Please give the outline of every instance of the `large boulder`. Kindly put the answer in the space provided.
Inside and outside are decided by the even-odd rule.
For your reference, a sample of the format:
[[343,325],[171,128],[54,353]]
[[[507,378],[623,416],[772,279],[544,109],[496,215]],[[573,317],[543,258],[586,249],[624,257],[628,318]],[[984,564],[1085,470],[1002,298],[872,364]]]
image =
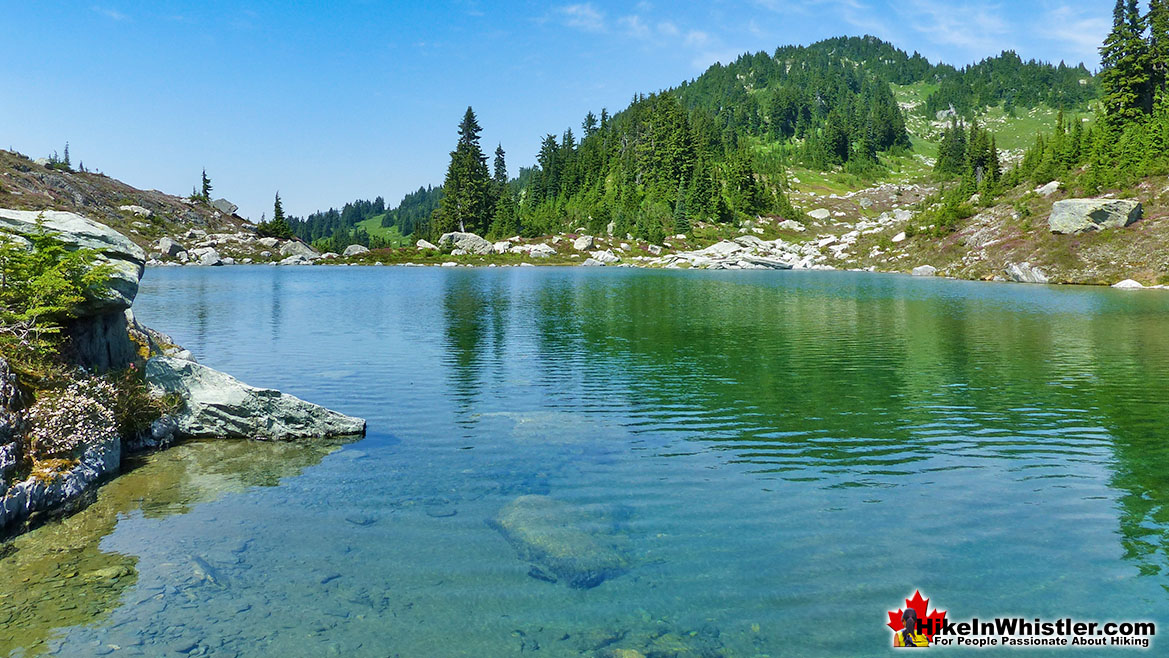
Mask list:
[[620,262],[621,259],[609,250],[604,250],[602,251],[595,251],[591,253],[592,258],[603,264],[612,264]]
[[1069,199],[1055,202],[1049,217],[1049,228],[1053,233],[1071,234],[1104,229],[1124,227],[1140,219],[1143,210],[1140,202],[1129,199],[1089,198],[1087,199]]
[[473,233],[461,232],[451,232],[442,235],[438,242],[438,247],[443,248],[460,249],[469,254],[485,255],[493,253],[493,244],[485,239]]
[[224,198],[220,198],[211,202],[211,205],[218,210],[225,214],[230,215],[234,214],[239,207]]
[[146,253],[126,237],[111,228],[75,213],[59,211],[27,211],[0,209],[0,238],[5,234],[23,236],[31,235],[38,230],[38,218],[43,224],[44,228],[57,234],[59,238],[69,250],[90,249],[97,253],[97,261],[109,264],[112,270],[110,281],[102,295],[89,298],[77,309],[77,314],[83,316],[119,311],[129,308],[136,294],[146,260]]
[[320,258],[320,254],[306,244],[298,240],[290,240],[280,245],[279,252],[282,256],[302,256],[309,260],[315,260]]
[[159,252],[165,256],[176,257],[182,252],[187,250],[179,243],[168,237],[162,237],[156,242],[156,247]]
[[344,257],[348,257],[370,252],[370,250],[366,247],[358,244],[354,244],[346,247],[342,254]]
[[549,245],[541,243],[530,245],[527,253],[534,258],[546,258],[557,254],[556,250]]
[[930,265],[923,265],[914,268],[911,272],[913,276],[928,277],[935,276],[937,271],[936,268]]
[[1028,262],[1008,264],[1003,271],[1009,279],[1016,282],[1023,283],[1046,284],[1049,280],[1045,273],[1039,267],[1033,266]]
[[275,390],[252,387],[226,374],[191,361],[159,355],[147,361],[144,376],[153,395],[177,394],[184,402],[182,409],[175,415],[175,437],[180,438],[249,438],[275,440],[287,440],[300,438],[362,435],[365,431],[365,420],[336,412]]
[[426,240],[421,239],[416,242],[417,249],[422,250],[439,250],[438,246],[433,244]]
[[606,579],[618,575],[628,568],[627,560],[608,534],[604,532],[605,517],[543,495],[525,495],[514,500],[503,508],[492,523],[523,559],[533,565],[532,575],[543,580],[562,581],[574,588],[589,588],[597,586]]
[[573,246],[576,251],[584,251],[592,249],[594,247],[595,241],[593,237],[588,235],[582,235],[575,239]]

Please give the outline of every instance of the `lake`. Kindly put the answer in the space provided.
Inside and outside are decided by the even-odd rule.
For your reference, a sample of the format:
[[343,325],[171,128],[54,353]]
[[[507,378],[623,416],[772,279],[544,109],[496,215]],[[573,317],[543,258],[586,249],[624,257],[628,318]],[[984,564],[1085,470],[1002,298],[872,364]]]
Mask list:
[[[80,656],[636,656],[747,656],[884,654],[892,641],[887,617],[917,590],[954,618],[1005,616],[1169,621],[1169,314],[1169,294],[952,281],[842,272],[705,272],[571,268],[240,267],[149,269],[134,307],[139,320],[170,335],[211,367],[369,420],[368,437],[352,443],[195,442],[134,461],[134,470],[105,486],[88,510],[18,538],[0,576],[0,653]],[[517,500],[550,500],[575,513],[565,524],[621,556],[625,565],[593,587],[570,587],[509,542],[496,521]]]

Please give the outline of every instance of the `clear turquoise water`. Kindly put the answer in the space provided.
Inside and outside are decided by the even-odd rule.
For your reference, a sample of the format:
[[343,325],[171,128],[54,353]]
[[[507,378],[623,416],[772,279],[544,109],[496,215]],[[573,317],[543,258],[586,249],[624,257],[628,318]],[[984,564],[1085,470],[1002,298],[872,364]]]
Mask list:
[[[891,643],[886,614],[917,588],[957,618],[1000,615],[1169,620],[1169,294],[975,283],[849,273],[693,272],[525,268],[240,268],[150,269],[135,308],[140,320],[172,335],[207,365],[370,420],[368,438],[341,446],[294,447],[190,445],[158,455],[106,488],[94,509],[21,538],[10,566],[68,542],[81,575],[44,585],[62,599],[88,602],[84,622],[49,605],[8,643],[16,655],[54,649],[61,655],[368,656],[579,656],[627,648],[654,656],[881,655]],[[629,557],[629,569],[588,590],[531,578],[530,566],[489,522],[510,502],[528,493],[591,509],[621,509],[626,521],[602,534]],[[112,563],[127,573],[96,590],[94,569]]]

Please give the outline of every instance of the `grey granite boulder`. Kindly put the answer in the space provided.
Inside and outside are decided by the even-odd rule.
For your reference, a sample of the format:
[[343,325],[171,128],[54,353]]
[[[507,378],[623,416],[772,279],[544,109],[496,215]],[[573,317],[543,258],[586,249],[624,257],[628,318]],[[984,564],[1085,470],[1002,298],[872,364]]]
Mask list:
[[370,250],[366,247],[358,244],[354,244],[346,247],[342,254],[344,257],[348,257],[370,252]]
[[620,262],[621,259],[609,250],[605,250],[601,251],[595,251],[591,253],[592,258],[606,265]]
[[1053,233],[1066,234],[1081,233],[1089,231],[1124,227],[1140,219],[1143,210],[1140,202],[1129,199],[1090,198],[1086,199],[1069,199],[1055,202],[1049,217],[1049,228]]
[[163,237],[156,242],[157,250],[163,255],[171,257],[176,257],[182,252],[187,250],[181,244],[168,237]]
[[912,272],[912,276],[929,277],[935,276],[937,271],[936,268],[930,265],[924,265],[913,268]]
[[426,240],[421,239],[416,242],[417,249],[422,250],[438,250],[438,246],[433,244]]
[[225,214],[230,215],[234,214],[239,209],[237,205],[232,203],[224,198],[214,200],[211,204],[212,206]]
[[493,244],[485,239],[473,233],[463,232],[452,232],[441,235],[437,246],[444,249],[448,248],[455,249],[460,249],[469,254],[485,255],[493,253]]
[[279,252],[282,256],[302,256],[309,260],[315,260],[320,258],[320,254],[303,242],[296,240],[290,240],[280,245]]
[[1013,281],[1023,283],[1046,284],[1049,280],[1045,273],[1039,268],[1027,262],[1008,264],[1004,270],[1004,272],[1009,279]]
[[26,236],[38,230],[38,218],[42,219],[44,228],[57,234],[59,238],[69,250],[90,249],[96,252],[98,261],[109,264],[113,271],[107,288],[101,296],[87,299],[77,311],[78,315],[99,314],[129,308],[137,292],[140,278],[146,261],[146,253],[126,237],[109,227],[74,213],[58,211],[27,211],[0,209],[0,238],[3,234]]
[[249,438],[275,440],[287,440],[300,438],[362,435],[365,431],[366,421],[330,410],[276,390],[252,387],[226,374],[193,362],[166,356],[150,358],[145,367],[146,381],[153,395],[177,394],[184,400],[183,408],[174,417],[176,438]]
[[576,251],[584,251],[592,249],[594,247],[595,241],[593,237],[588,235],[582,235],[574,240],[573,246]]

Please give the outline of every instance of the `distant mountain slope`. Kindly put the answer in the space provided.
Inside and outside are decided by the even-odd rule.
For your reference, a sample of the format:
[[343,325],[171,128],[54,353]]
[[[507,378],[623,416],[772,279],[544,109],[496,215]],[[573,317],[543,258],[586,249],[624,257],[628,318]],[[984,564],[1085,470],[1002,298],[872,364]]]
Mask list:
[[209,203],[193,201],[154,190],[141,190],[103,174],[64,170],[39,164],[21,154],[0,149],[0,208],[23,210],[62,210],[76,212],[111,226],[145,248],[160,237],[180,235],[193,227],[211,233],[234,233],[247,223],[243,218],[216,208]]

